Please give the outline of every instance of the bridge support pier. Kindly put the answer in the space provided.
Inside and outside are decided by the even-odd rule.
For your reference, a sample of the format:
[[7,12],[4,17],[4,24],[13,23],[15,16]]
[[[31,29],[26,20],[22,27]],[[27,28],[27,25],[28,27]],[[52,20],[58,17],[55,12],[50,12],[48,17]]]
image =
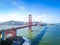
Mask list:
[[6,30],[8,31],[4,30],[6,31],[2,30],[0,33],[0,37],[2,40],[6,39],[9,34],[11,34],[12,37],[15,37],[17,33],[15,29],[11,29],[13,30]]
[[6,31],[5,31],[4,35],[5,39],[9,34],[13,37],[17,36],[16,35],[16,30],[14,29]]

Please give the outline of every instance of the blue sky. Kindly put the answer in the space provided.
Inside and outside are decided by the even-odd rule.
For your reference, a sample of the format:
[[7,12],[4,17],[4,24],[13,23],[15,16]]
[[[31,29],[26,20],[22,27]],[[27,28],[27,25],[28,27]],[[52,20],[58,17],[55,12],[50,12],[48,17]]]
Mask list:
[[[0,22],[2,22],[12,20],[20,21],[24,21],[24,17],[27,22],[28,20],[28,15],[31,14],[32,14],[33,18],[33,21],[41,21],[42,19],[43,22],[50,23],[60,23],[60,1],[58,0],[0,0]],[[27,18],[26,19],[26,17],[27,17]]]

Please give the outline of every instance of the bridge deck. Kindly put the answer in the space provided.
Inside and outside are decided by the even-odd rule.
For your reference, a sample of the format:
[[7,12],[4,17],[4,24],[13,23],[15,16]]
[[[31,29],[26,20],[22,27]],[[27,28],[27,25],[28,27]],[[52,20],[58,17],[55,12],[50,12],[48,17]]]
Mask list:
[[0,32],[3,31],[15,30],[24,28],[29,27],[34,25],[23,25],[25,26],[16,27],[12,27],[8,29],[1,29]]

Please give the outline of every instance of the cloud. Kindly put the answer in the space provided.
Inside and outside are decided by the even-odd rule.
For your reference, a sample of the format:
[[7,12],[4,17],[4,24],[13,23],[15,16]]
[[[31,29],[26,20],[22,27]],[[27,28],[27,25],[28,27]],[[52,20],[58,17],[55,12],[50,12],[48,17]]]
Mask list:
[[26,9],[17,2],[14,2],[11,4],[16,5],[16,7],[22,10]]
[[[23,21],[28,21],[28,17],[26,15],[14,12],[15,13],[4,14],[0,14],[0,22],[10,21],[10,20]],[[39,21],[39,23],[42,19],[42,22],[51,23],[55,23],[60,22],[60,17],[56,16],[46,15],[37,15],[39,16],[35,15],[33,16],[32,17],[33,21]],[[27,18],[26,19],[26,17],[27,17]]]
[[[26,18],[25,14],[24,17],[22,14],[18,13],[15,12],[15,13],[4,14],[0,14],[0,22],[10,21],[11,20],[20,21],[25,21],[28,20],[24,18]],[[26,20],[24,20],[24,19],[25,19]]]
[[38,20],[42,21],[41,20],[43,21],[41,22],[51,23],[55,23],[60,22],[57,20],[60,20],[58,16],[48,15],[38,15],[37,19],[38,17]]
[[19,8],[22,10],[24,10],[24,7],[20,6]]

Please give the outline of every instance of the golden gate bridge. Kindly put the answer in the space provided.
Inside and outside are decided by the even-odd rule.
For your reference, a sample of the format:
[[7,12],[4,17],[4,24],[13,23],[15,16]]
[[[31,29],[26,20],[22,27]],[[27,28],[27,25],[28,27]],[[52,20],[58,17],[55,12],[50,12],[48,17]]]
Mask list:
[[[32,31],[32,26],[37,26],[33,24],[32,19],[32,15],[30,13],[28,20],[29,18],[28,25],[24,25],[19,27],[13,28],[8,29],[0,30],[0,36],[2,33],[2,40],[4,40],[4,39],[8,34],[12,34],[13,37],[17,36],[16,35],[16,31],[17,29],[21,29],[24,28],[29,27],[29,31]],[[42,25],[42,23],[39,24]]]

